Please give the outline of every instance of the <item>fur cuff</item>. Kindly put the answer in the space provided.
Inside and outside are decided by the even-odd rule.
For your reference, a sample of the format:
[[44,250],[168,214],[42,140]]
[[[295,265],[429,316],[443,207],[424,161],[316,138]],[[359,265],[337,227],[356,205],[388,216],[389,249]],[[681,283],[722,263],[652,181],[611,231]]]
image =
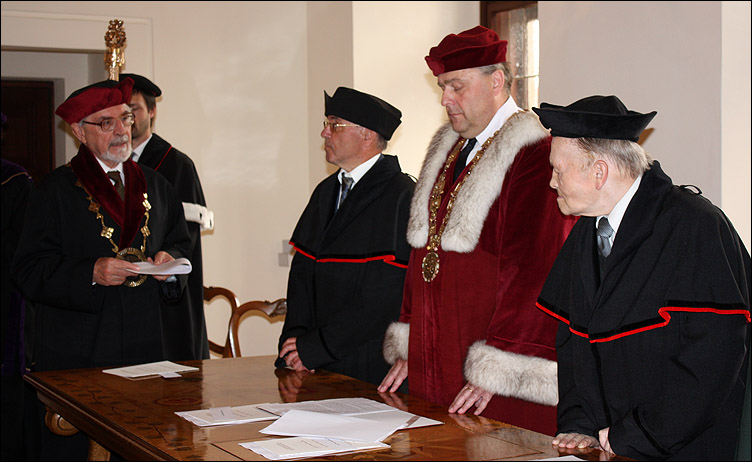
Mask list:
[[392,322],[389,326],[386,332],[383,345],[383,354],[385,359],[388,364],[393,365],[399,359],[407,360],[408,356],[409,336],[409,324],[400,322]]
[[558,403],[557,363],[546,359],[507,352],[487,345],[482,341],[477,341],[469,349],[465,364],[465,378],[469,383],[499,395],[516,398],[545,405],[554,406]]

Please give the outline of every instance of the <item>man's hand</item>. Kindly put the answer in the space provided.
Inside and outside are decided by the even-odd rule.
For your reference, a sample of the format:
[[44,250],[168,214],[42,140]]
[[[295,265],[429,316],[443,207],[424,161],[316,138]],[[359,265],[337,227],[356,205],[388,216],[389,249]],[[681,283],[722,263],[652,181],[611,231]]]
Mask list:
[[480,415],[490,401],[493,396],[493,393],[467,383],[460,391],[455,398],[452,404],[448,409],[449,413],[454,413],[463,414],[469,410],[474,405],[476,406],[475,415]]
[[399,396],[395,393],[391,393],[379,392],[379,396],[383,399],[385,404],[400,410],[407,412],[408,408],[407,407]]
[[138,271],[139,267],[133,263],[111,257],[101,257],[95,263],[93,273],[93,280],[96,284],[104,286],[115,286],[123,284],[128,276],[135,276],[134,272],[128,270]]
[[274,370],[278,378],[278,388],[280,396],[284,402],[296,402],[298,394],[303,386],[305,377],[311,374],[311,372],[305,371],[297,371],[281,368]]
[[[154,258],[148,257],[147,260],[150,263],[152,263],[157,266],[174,260],[174,258],[168,253],[164,251],[159,251]],[[173,275],[152,275],[156,280],[164,281]]]
[[596,448],[600,448],[600,442],[591,436],[577,433],[559,433],[552,441],[552,445],[562,448],[566,448],[570,449],[577,448],[586,448],[591,447]]
[[297,350],[297,337],[291,337],[285,340],[278,356],[286,361],[286,366],[296,371],[304,371],[315,372],[310,370],[304,366]]
[[603,450],[613,454],[614,453],[610,445],[609,439],[609,433],[610,427],[607,427],[599,430],[599,439],[600,445]]
[[387,392],[393,393],[397,391],[400,386],[408,376],[408,364],[406,359],[397,359],[395,363],[380,384],[377,389],[381,393]]

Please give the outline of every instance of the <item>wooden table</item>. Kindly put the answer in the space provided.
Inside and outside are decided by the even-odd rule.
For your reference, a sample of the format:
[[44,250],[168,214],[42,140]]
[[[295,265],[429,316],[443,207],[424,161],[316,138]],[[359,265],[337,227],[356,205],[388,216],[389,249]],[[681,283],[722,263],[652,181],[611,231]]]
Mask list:
[[415,414],[442,421],[443,425],[397,431],[384,441],[392,448],[318,459],[409,460],[529,460],[575,454],[586,460],[623,460],[592,449],[560,451],[550,446],[551,437],[474,415],[447,414],[447,408],[404,394],[378,394],[375,386],[341,375],[320,370],[306,376],[284,369],[274,369],[274,356],[262,356],[183,362],[200,369],[180,378],[166,379],[159,377],[136,380],[129,380],[93,369],[41,372],[26,375],[25,379],[37,390],[39,398],[45,405],[105,448],[132,460],[267,460],[237,443],[270,437],[257,432],[269,425],[270,421],[228,426],[200,428],[178,416],[174,412],[270,402],[287,402],[349,397],[364,397],[387,403]]

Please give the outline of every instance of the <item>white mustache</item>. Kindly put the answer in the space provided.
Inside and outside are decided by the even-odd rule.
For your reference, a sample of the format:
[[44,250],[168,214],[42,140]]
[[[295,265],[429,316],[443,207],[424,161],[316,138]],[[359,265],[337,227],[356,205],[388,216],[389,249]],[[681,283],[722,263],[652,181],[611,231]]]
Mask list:
[[119,137],[115,138],[114,137],[111,141],[109,145],[111,147],[117,145],[123,144],[128,142],[129,139],[127,135]]

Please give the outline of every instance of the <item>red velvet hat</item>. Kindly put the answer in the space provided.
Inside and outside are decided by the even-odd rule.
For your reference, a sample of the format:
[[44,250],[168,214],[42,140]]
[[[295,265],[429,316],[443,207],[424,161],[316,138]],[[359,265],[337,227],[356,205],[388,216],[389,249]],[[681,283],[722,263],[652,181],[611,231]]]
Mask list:
[[55,113],[68,123],[73,124],[79,122],[89,115],[104,109],[122,104],[128,104],[130,100],[134,81],[130,78],[119,81],[108,80],[96,83],[80,89],[74,92],[56,109]]
[[479,25],[469,30],[456,34],[449,34],[437,46],[430,49],[429,54],[425,59],[429,67],[435,76],[448,72],[462,69],[471,68],[506,62],[507,41],[499,39],[498,35],[492,30]]

